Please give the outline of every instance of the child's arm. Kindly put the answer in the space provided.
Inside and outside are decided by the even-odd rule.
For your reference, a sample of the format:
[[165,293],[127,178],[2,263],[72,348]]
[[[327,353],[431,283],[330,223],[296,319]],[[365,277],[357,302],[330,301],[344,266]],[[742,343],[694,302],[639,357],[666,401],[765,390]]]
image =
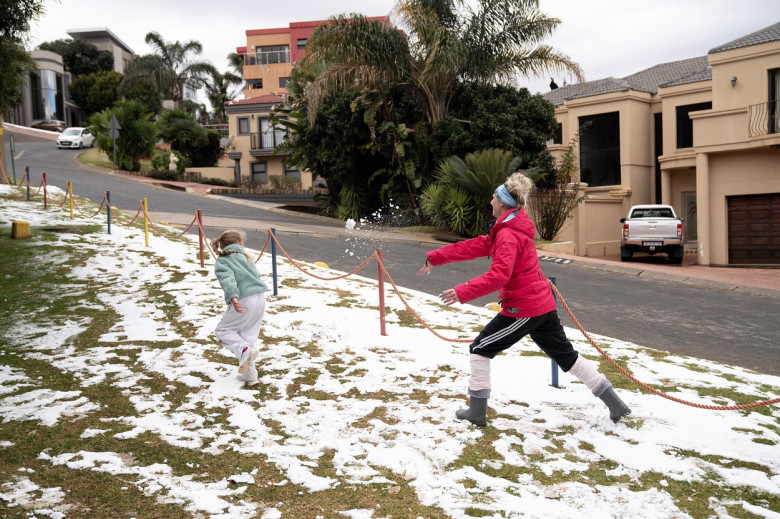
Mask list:
[[221,261],[217,260],[215,267],[215,274],[225,294],[225,299],[227,303],[231,303],[233,299],[237,299],[239,295],[239,291],[234,272],[225,261]]

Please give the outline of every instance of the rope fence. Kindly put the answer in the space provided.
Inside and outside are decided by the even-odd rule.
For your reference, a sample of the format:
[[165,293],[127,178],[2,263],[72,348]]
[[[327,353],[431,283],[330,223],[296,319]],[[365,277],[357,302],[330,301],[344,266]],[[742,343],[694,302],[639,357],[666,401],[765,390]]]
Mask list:
[[[376,250],[354,269],[344,274],[332,277],[321,276],[306,269],[288,254],[276,236],[274,229],[269,229],[266,240],[255,263],[259,261],[268,245],[272,245],[272,259],[274,294],[278,293],[276,268],[277,260],[276,247],[296,269],[309,276],[322,281],[333,281],[343,279],[355,274],[365,267],[373,259],[377,259],[381,335],[385,335],[384,277],[389,281],[395,294],[403,305],[422,326],[441,340],[456,343],[471,343],[472,339],[449,338],[440,334],[415,311],[403,295],[385,266],[381,249]],[[111,219],[124,226],[129,227],[143,214],[146,244],[148,248],[148,225],[162,238],[173,240],[180,238],[197,224],[200,249],[201,268],[203,266],[206,249],[215,261],[217,256],[213,250],[203,228],[202,217],[200,209],[184,231],[174,236],[168,235],[152,222],[147,210],[147,200],[143,198],[137,212],[129,223],[122,222],[118,215],[119,211],[110,204],[110,194],[106,192],[98,210],[90,216],[85,215],[78,206],[73,195],[72,185],[68,181],[68,189],[62,201],[53,207],[61,208],[68,199],[83,217],[91,218],[100,213],[104,204],[107,210],[109,230]],[[705,405],[678,398],[663,392],[637,379],[604,351],[588,333],[576,318],[554,282],[550,279],[549,283],[552,291],[577,328],[594,348],[623,375],[639,387],[653,394],[681,404],[701,409],[725,411],[734,410],[745,410],[780,403],[780,398],[774,398],[747,404],[733,405]],[[44,207],[48,209],[49,198],[46,187],[46,174],[42,173],[42,183],[34,197],[43,190]],[[26,183],[28,195],[26,199],[30,200],[29,170],[25,167],[25,175],[18,185],[13,187],[19,189]],[[71,206],[71,219],[74,213]]]

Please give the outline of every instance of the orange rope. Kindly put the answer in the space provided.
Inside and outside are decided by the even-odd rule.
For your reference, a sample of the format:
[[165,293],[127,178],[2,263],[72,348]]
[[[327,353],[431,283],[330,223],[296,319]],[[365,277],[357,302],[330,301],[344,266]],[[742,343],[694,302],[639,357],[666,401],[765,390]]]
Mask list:
[[257,259],[255,260],[255,264],[261,259],[264,252],[271,239],[271,235],[272,233],[273,232],[269,231],[265,242],[261,249]]
[[91,215],[88,215],[84,214],[80,208],[74,196],[73,201],[73,203],[77,210],[81,215],[82,216],[87,218],[91,218],[95,216],[99,213],[100,213],[103,207],[106,202],[106,197],[104,192],[104,196],[102,201],[99,207],[95,213]]
[[198,231],[202,237],[206,245],[207,249],[211,255],[212,258],[216,260],[216,255],[214,251],[212,249],[209,241],[206,236],[202,226],[202,222],[198,220]]
[[116,221],[118,223],[125,226],[129,226],[133,224],[140,214],[143,207],[141,203],[137,212],[133,218],[130,222],[126,224],[121,221],[118,216],[119,210],[114,208],[112,205],[108,204],[108,206],[111,215]]
[[550,281],[550,285],[566,311],[579,330],[596,350],[619,371],[633,382],[642,388],[652,393],[675,402],[698,408],[712,410],[741,410],[780,403],[780,398],[776,398],[753,403],[731,406],[705,405],[692,402],[677,398],[662,392],[638,380],[601,349],[597,344],[587,333],[575,317],[555,285]]
[[154,231],[160,236],[170,240],[178,239],[186,233],[196,223],[197,219],[197,214],[193,219],[187,227],[179,234],[175,236],[168,236],[161,231],[154,223],[146,210],[142,203],[141,207],[146,218]]
[[[55,204],[54,201],[53,197],[47,192],[45,194],[48,199],[52,205],[54,207],[58,208],[62,208],[67,200],[70,194],[70,192],[66,192],[64,197],[62,201],[59,205]],[[45,184],[48,186],[48,183]]]
[[441,335],[437,332],[420,317],[411,307],[402,295],[396,284],[389,274],[381,260],[377,258],[380,266],[384,274],[392,285],[395,292],[406,307],[419,322],[436,336],[446,341],[462,343],[469,343],[473,342],[473,339],[457,339],[447,338]]
[[372,259],[377,256],[376,252],[370,256],[360,265],[349,273],[343,275],[330,278],[322,277],[307,271],[303,268],[289,256],[279,242],[275,235],[269,230],[269,237],[274,240],[282,253],[292,264],[302,272],[317,279],[328,281],[336,280],[345,278],[355,273],[361,269]]

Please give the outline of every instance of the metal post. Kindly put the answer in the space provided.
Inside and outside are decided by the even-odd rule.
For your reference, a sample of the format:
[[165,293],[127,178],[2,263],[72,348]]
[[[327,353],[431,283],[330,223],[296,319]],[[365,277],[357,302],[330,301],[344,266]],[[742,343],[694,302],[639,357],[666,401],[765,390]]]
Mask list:
[[384,297],[384,281],[383,260],[382,249],[376,249],[378,265],[378,279],[379,301],[380,323],[380,332],[382,336],[386,336],[385,310]]
[[110,195],[110,191],[106,191],[105,194],[106,198],[107,210],[107,222],[108,234],[111,234],[111,212]]
[[44,171],[42,174],[43,191],[44,203],[44,209],[48,209],[47,200],[47,191],[46,178],[46,174]]
[[[552,380],[551,385],[554,387],[559,388],[559,379],[558,366],[555,360],[551,359],[551,376]],[[556,277],[549,277],[552,284],[557,286]],[[553,297],[557,303],[557,297],[556,299],[555,292],[551,289]]]
[[30,192],[29,171],[29,166],[25,166],[25,179],[26,187],[27,201],[31,200],[30,199]]
[[276,238],[275,228],[271,228],[272,237],[271,242],[271,247],[272,255],[271,253],[272,260],[273,294],[278,296],[277,270],[276,245],[275,236]]

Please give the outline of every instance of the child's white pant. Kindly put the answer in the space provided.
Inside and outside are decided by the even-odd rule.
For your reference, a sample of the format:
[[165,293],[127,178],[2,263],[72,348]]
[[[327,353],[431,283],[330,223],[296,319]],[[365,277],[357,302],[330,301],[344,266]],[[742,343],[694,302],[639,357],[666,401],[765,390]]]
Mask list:
[[265,308],[265,291],[238,299],[242,307],[243,313],[237,312],[231,303],[215,330],[215,334],[221,343],[227,348],[239,359],[244,346],[254,346],[257,340],[261,326]]

